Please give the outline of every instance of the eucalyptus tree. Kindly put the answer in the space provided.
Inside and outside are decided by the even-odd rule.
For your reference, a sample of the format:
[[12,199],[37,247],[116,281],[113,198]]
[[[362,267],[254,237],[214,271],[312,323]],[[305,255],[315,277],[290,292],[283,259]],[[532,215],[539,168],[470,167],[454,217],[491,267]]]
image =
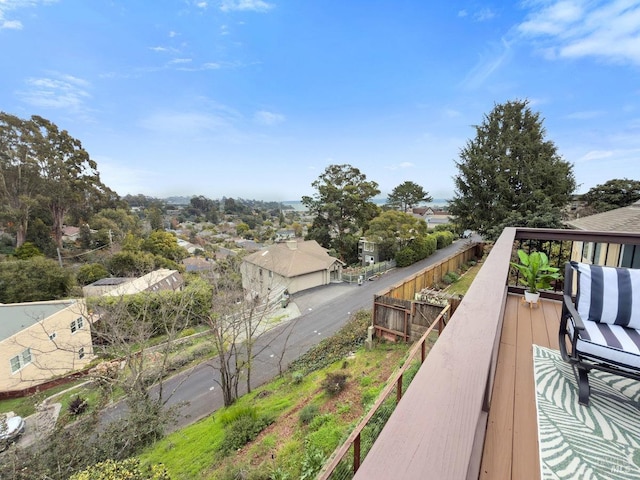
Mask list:
[[42,186],[37,159],[33,147],[32,139],[35,133],[32,123],[5,112],[0,112],[0,218],[15,229],[18,248],[26,241],[27,231],[31,213],[37,204],[37,194],[42,190]]
[[91,159],[79,140],[73,137],[65,130],[61,130],[52,122],[39,116],[32,116],[31,121],[37,130],[31,142],[39,164],[40,174],[43,184],[42,202],[50,209],[53,221],[52,229],[54,238],[59,248],[62,243],[62,229],[65,215],[73,205],[86,201],[88,192],[102,192],[107,188],[101,183],[96,162]]
[[302,196],[302,202],[307,208],[310,214],[315,215],[316,219],[309,233],[310,238],[316,239],[326,248],[334,248],[342,258],[348,262],[357,254],[357,248],[354,252],[358,237],[369,221],[378,214],[379,208],[371,201],[380,191],[376,182],[367,180],[365,175],[358,169],[350,165],[329,165],[321,175],[311,185],[317,190],[313,196]]
[[540,115],[529,108],[527,101],[516,100],[496,105],[479,126],[475,126],[476,136],[461,149],[456,165],[459,172],[454,178],[455,188],[454,197],[449,206],[449,211],[461,228],[475,230],[489,238],[497,238],[505,226],[558,227],[561,223],[561,210],[569,201],[576,186],[572,164],[562,159],[554,143],[547,139]]

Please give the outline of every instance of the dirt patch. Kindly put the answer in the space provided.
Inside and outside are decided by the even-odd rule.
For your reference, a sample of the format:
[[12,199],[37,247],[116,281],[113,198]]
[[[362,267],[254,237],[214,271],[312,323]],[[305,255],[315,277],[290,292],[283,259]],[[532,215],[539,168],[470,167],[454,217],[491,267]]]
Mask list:
[[[224,466],[233,465],[237,466],[246,465],[256,468],[266,462],[272,462],[276,459],[281,448],[290,440],[297,439],[303,441],[306,434],[306,428],[300,424],[299,416],[302,409],[306,406],[313,403],[319,404],[319,413],[324,414],[331,413],[337,416],[341,425],[353,425],[366,414],[362,404],[363,391],[369,388],[385,384],[399,365],[406,352],[405,350],[395,348],[386,352],[381,356],[376,356],[374,360],[368,361],[364,358],[349,360],[345,369],[336,371],[347,373],[349,377],[345,388],[338,394],[334,396],[329,396],[325,394],[320,386],[324,376],[320,376],[316,379],[318,387],[298,400],[296,404],[279,417],[275,422],[264,430],[251,442],[239,450],[236,454],[222,462]],[[269,435],[276,439],[274,445],[260,447]],[[373,382],[363,387],[361,380],[365,377],[369,377]]]

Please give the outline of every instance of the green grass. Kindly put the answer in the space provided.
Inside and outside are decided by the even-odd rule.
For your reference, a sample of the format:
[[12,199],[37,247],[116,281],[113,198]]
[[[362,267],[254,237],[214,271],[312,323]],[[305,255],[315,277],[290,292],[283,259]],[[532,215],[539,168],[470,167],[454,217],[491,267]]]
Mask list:
[[481,264],[477,264],[472,267],[456,282],[450,285],[445,291],[446,293],[451,294],[456,294],[463,295],[466,293],[478,272],[480,271]]
[[[303,405],[315,404],[320,408],[332,399],[320,387],[328,372],[343,372],[347,374],[353,388],[361,389],[360,380],[365,371],[370,371],[364,383],[379,392],[381,385],[374,386],[378,381],[376,371],[383,367],[390,351],[407,352],[408,345],[402,344],[381,344],[371,352],[362,348],[357,350],[356,357],[344,366],[344,360],[337,361],[325,368],[306,375],[301,382],[296,383],[291,372],[238,399],[233,406],[219,411],[207,418],[170,435],[140,455],[141,462],[149,464],[163,463],[173,479],[205,478],[211,479],[228,478],[229,473],[241,468],[262,469],[279,469],[293,478],[300,478],[302,461],[306,452],[320,451],[327,456],[344,440],[354,425],[353,418],[349,415],[353,407],[350,403],[338,402],[332,413],[321,413],[308,425],[302,425],[298,420],[300,409]],[[255,410],[256,415],[284,419],[293,417],[296,431],[285,438],[277,438],[273,432],[259,438],[236,454],[226,457],[220,452],[225,433],[225,427],[238,415],[251,409]],[[259,466],[249,467],[250,462],[257,456],[267,459]]]
[[83,383],[87,380],[85,379],[81,379],[49,389],[41,393],[26,397],[14,399],[0,400],[0,413],[6,413],[12,411],[21,416],[24,417],[30,416],[36,412],[36,405],[42,402],[46,398],[74,387]]

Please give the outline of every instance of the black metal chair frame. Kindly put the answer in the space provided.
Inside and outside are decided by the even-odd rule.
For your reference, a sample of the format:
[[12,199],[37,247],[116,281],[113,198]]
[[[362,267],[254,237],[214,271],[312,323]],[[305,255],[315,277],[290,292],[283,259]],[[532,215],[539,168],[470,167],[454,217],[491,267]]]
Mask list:
[[[578,384],[579,400],[580,405],[589,406],[590,387],[588,375],[591,370],[595,369],[622,376],[640,381],[640,370],[635,367],[622,364],[584,352],[578,350],[577,343],[580,332],[585,330],[584,321],[577,312],[572,291],[574,270],[568,262],[565,267],[564,290],[562,311],[559,334],[559,347],[563,359],[571,364]],[[573,337],[569,334],[568,323],[570,318],[573,318],[574,332]],[[570,344],[570,351],[566,345]]]

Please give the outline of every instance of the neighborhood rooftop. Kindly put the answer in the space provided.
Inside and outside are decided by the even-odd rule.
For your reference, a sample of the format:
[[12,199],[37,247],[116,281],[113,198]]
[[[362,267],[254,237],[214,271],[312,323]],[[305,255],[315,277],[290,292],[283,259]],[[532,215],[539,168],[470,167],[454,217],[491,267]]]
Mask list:
[[66,308],[76,302],[76,300],[59,300],[55,301],[34,302],[13,304],[0,304],[0,341],[4,340]]

